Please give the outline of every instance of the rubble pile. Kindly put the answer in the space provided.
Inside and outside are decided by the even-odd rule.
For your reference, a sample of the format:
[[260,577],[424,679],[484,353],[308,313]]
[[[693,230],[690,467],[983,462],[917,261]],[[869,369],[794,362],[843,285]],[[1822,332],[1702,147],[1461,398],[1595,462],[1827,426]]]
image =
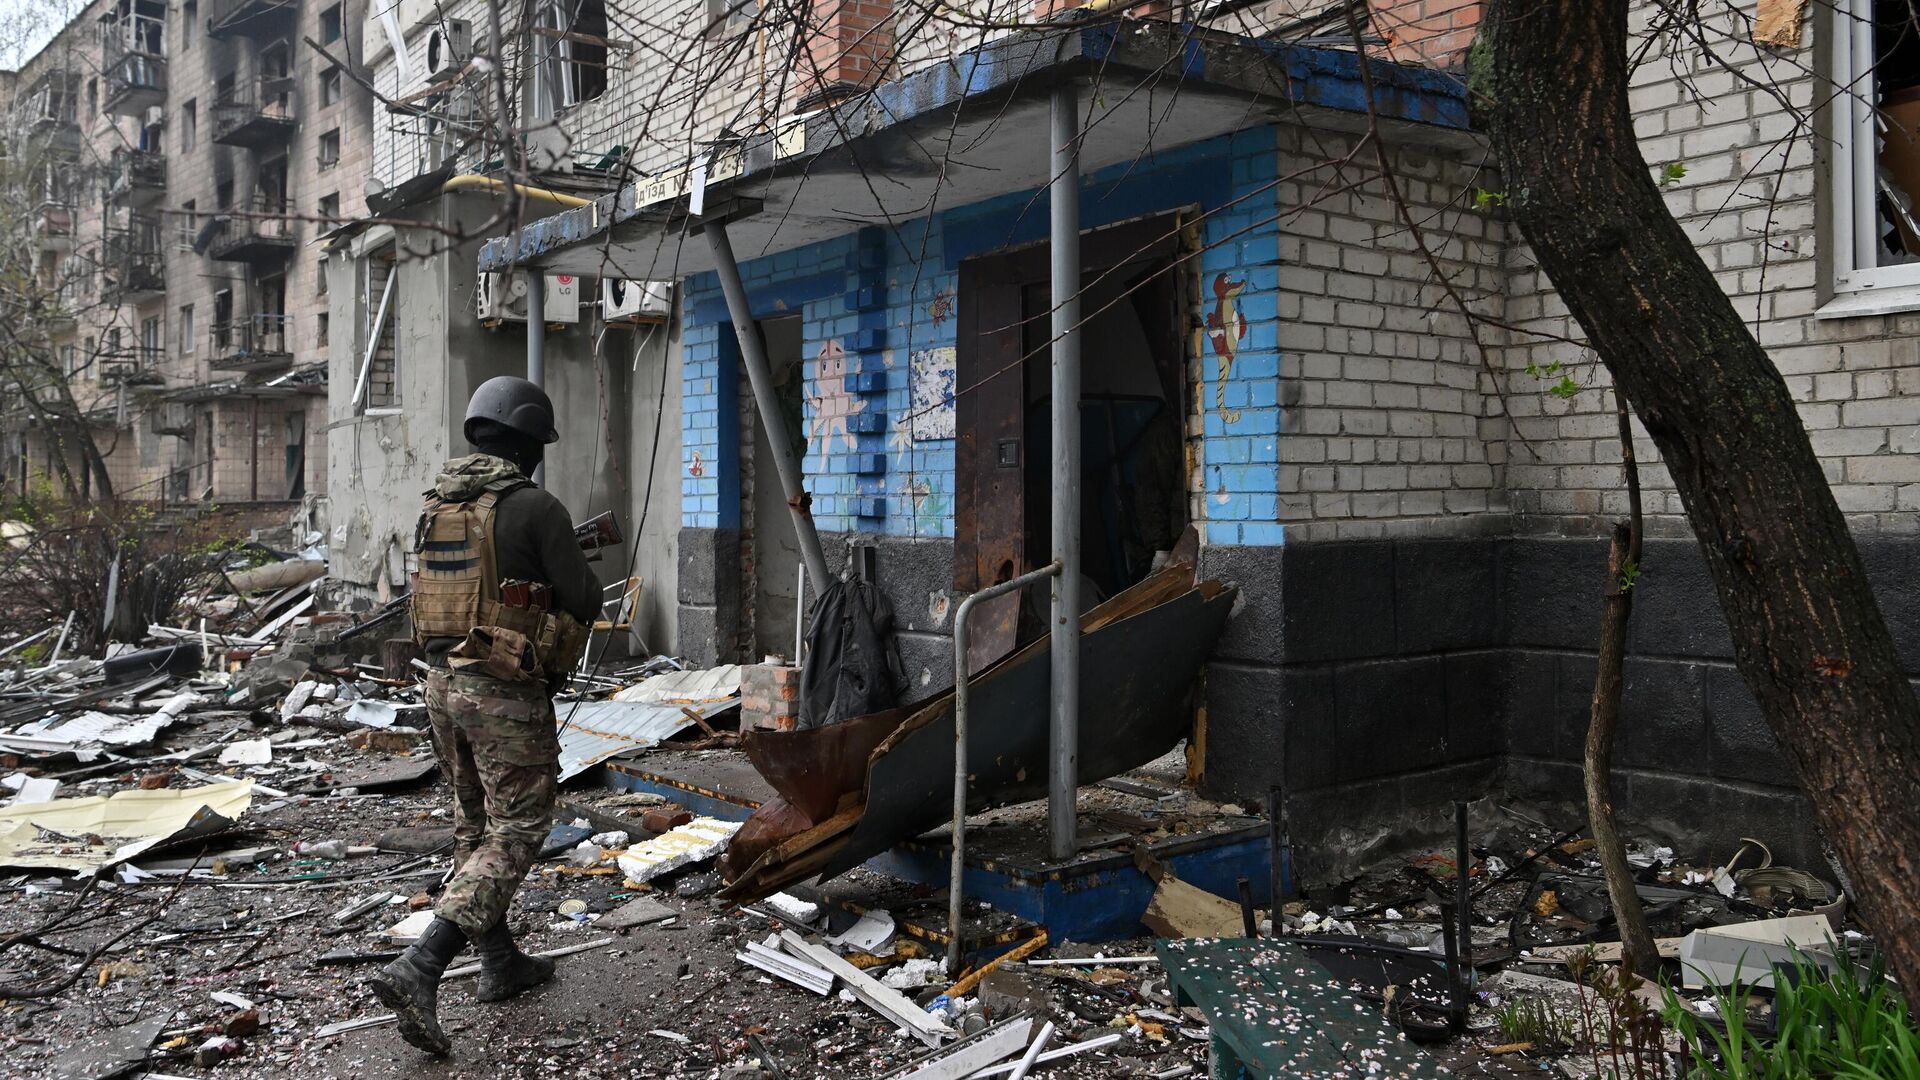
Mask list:
[[[1549,824],[1542,811],[1480,803],[1461,822],[1468,843],[1382,864],[1360,879],[1256,908],[1245,878],[1240,897],[1216,896],[1155,859],[1153,845],[1199,837],[1212,827],[1264,831],[1259,812],[1205,802],[1168,775],[1116,777],[1084,792],[1086,857],[1130,859],[1151,884],[1139,938],[1090,944],[1061,939],[970,897],[962,928],[943,927],[944,893],[858,868],[833,892],[805,882],[741,907],[724,899],[718,865],[740,825],[694,797],[607,789],[581,774],[599,763],[662,751],[736,759],[740,669],[693,671],[665,656],[582,675],[558,698],[565,789],[540,862],[513,902],[511,925],[527,950],[562,959],[555,983],[513,1001],[483,1006],[459,989],[478,965],[456,960],[442,1013],[457,1046],[451,1061],[427,1060],[406,1046],[361,981],[422,931],[454,857],[449,805],[397,604],[335,612],[322,579],[283,560],[185,599],[179,616],[97,660],[49,649],[0,654],[0,826],[0,1045],[12,1074],[92,1079],[143,1071],[149,1076],[563,1074],[779,1080],[806,1077],[1192,1077],[1237,1060],[1254,1075],[1338,1075],[1361,1059],[1373,1076],[1599,1074],[1638,1054],[1635,1076],[1675,1076],[1681,1040],[1658,1017],[1675,1002],[1709,1020],[1733,985],[1760,1017],[1779,963],[1808,960],[1836,977],[1862,972],[1872,945],[1851,922],[1840,883],[1776,862],[1759,839],[1722,858],[1689,857],[1649,839],[1629,855],[1676,998],[1614,976],[1619,936],[1596,858],[1576,821]],[[1030,803],[981,815],[975,843],[1013,851],[1040,819]],[[969,943],[962,971],[947,967],[945,934]],[[1319,1032],[1314,1038],[1251,1038],[1260,1031]]]

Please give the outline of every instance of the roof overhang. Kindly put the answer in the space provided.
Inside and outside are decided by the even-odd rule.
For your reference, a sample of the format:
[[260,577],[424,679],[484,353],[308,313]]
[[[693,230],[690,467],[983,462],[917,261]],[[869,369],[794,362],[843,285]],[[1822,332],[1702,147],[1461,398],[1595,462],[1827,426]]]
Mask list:
[[1287,45],[1154,20],[1117,22],[1064,23],[1008,36],[895,80],[838,106],[788,121],[773,132],[717,147],[682,168],[644,179],[584,206],[528,223],[515,234],[490,240],[482,247],[478,269],[491,273],[526,264],[555,272],[640,279],[674,279],[713,268],[708,244],[684,242],[703,218],[690,213],[690,197],[700,194],[704,220],[726,218],[734,247],[743,259],[763,256],[1045,185],[1049,178],[1048,113],[1051,90],[1065,82],[1083,83],[1081,164],[1084,174],[1257,126],[1288,123],[1351,131],[1365,128],[1368,105],[1359,65],[1371,65],[1375,110],[1395,138],[1413,135],[1441,145],[1469,141],[1466,90],[1457,77],[1332,49]]

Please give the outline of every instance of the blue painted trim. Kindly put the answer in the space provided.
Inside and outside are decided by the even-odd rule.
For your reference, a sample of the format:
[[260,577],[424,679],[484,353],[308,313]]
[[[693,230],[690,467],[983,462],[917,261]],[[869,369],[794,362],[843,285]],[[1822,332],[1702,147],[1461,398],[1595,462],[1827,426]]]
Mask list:
[[738,529],[741,524],[741,474],[739,424],[739,381],[743,363],[738,337],[730,320],[719,324],[717,345],[718,369],[715,380],[716,448],[712,468],[717,484],[717,528]]
[[[1082,184],[1081,215],[1083,228],[1096,228],[1194,203],[1211,210],[1232,201],[1232,136],[1225,136],[1161,156],[1178,158],[1193,155],[1193,160],[1170,167],[1151,157],[1101,170]],[[956,271],[964,260],[1008,247],[1044,240],[1048,234],[1049,203],[1040,188],[1001,196],[949,210],[942,217],[945,270]],[[1271,127],[1265,129],[1269,146],[1275,142]]]
[[700,816],[711,817],[729,821],[744,821],[750,816],[754,808],[737,803],[714,798],[689,789],[661,782],[612,767],[613,762],[598,769],[602,785],[615,790],[658,794]]

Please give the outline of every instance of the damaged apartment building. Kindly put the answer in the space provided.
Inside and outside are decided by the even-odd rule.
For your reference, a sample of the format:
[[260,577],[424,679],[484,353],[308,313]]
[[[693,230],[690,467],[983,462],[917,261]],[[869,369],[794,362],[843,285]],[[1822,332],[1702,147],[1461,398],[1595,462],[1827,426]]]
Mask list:
[[[806,558],[773,463],[786,451],[797,460],[829,568],[866,574],[888,597],[914,698],[953,684],[953,616],[966,596],[1049,563],[1055,432],[1077,429],[1080,596],[1090,606],[1136,585],[1191,529],[1201,574],[1239,589],[1194,701],[1189,751],[1204,790],[1226,800],[1285,799],[1305,878],[1341,872],[1450,801],[1496,792],[1577,802],[1610,527],[1627,505],[1607,378],[1501,208],[1484,141],[1472,128],[1464,71],[1480,5],[1452,0],[1372,0],[1365,61],[1347,45],[1344,3],[1089,11],[1040,5],[1019,29],[912,35],[884,0],[815,6],[804,28],[744,9],[624,0],[562,0],[505,10],[506,79],[492,83],[486,5],[402,0],[370,13],[364,40],[383,114],[374,129],[372,218],[329,239],[332,573],[373,596],[404,591],[417,495],[452,453],[469,391],[494,374],[530,374],[550,390],[563,424],[545,480],[579,517],[616,509],[630,538],[599,565],[612,595],[639,579],[633,646],[706,664],[793,655]],[[1724,71],[1653,44],[1632,90],[1647,161],[1668,171],[1667,200],[1792,387],[1902,643],[1920,671],[1920,598],[1906,581],[1920,512],[1920,250],[1907,209],[1912,158],[1880,148],[1873,113],[1906,107],[1920,62],[1871,0],[1837,0],[1756,41],[1751,1],[1712,22]],[[1811,814],[1733,662],[1713,589],[1663,466],[1641,438],[1650,532],[1631,645],[1617,787],[1627,817],[1711,844],[1745,834],[1784,837],[1782,859],[1818,861]],[[1053,276],[1078,272],[1078,424],[1052,423]],[[1439,270],[1489,321],[1476,339],[1360,150],[1370,116]],[[529,171],[511,176],[484,140],[505,96]],[[988,630],[1008,647],[1043,634],[1046,584],[1028,611],[1004,610]],[[1873,94],[1834,102],[1816,88],[1881,53]],[[1077,201],[1078,252],[1054,252],[1058,207]],[[741,333],[765,352],[764,387],[748,371]],[[760,417],[782,415],[789,445],[772,446]]]
[[[254,504],[265,509],[325,493],[325,384],[330,314],[321,259],[310,243],[331,224],[363,213],[372,98],[356,80],[363,9],[359,4],[266,0],[94,0],[10,78],[7,183],[15,192],[17,227],[32,253],[31,314],[15,326],[15,371],[33,374],[31,394],[17,382],[6,389],[5,486],[13,494],[63,490],[62,474],[76,478],[72,493],[148,501]],[[82,439],[97,449],[98,465],[88,470]],[[61,386],[73,399],[63,412]]]

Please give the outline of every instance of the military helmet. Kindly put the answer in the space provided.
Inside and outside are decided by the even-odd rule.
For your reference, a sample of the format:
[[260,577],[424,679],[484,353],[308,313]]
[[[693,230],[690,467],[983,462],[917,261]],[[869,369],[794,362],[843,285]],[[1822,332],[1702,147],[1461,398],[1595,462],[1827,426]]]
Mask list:
[[490,421],[519,432],[541,443],[553,444],[559,437],[554,425],[554,410],[549,396],[539,387],[526,379],[510,376],[500,376],[488,380],[479,386],[470,400],[466,413],[463,431],[470,442],[474,441],[476,421]]

